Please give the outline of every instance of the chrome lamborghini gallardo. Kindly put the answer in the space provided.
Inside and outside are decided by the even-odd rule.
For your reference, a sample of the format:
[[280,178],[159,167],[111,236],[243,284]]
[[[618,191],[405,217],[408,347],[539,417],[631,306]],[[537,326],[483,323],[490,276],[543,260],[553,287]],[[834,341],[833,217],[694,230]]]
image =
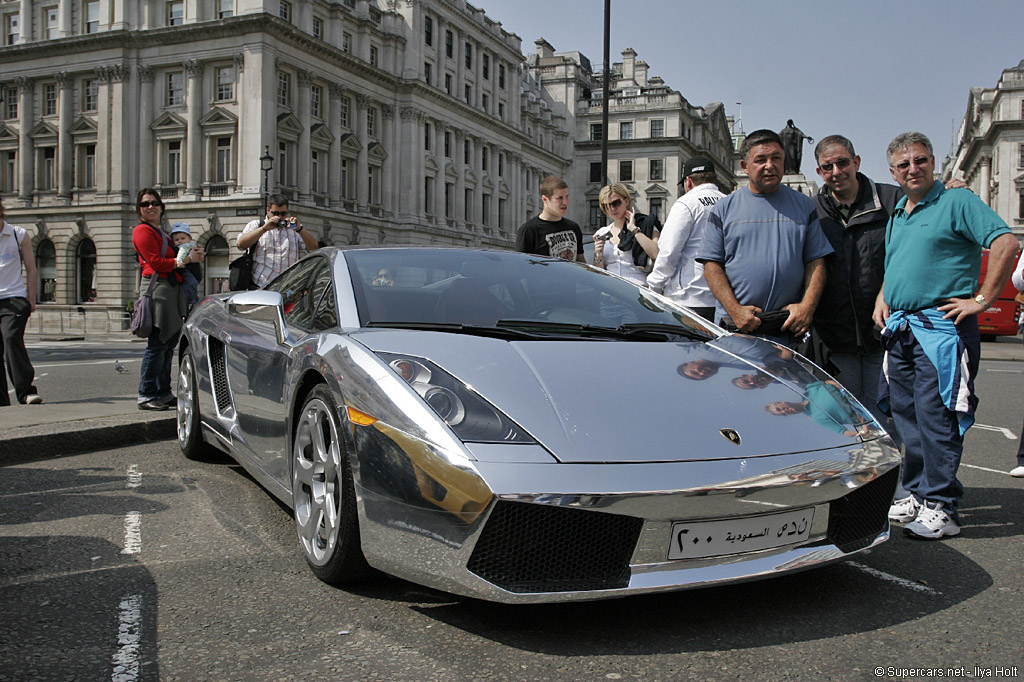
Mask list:
[[769,342],[726,333],[643,288],[580,263],[509,252],[432,248],[325,249],[312,253],[261,290],[211,296],[190,315],[180,343],[178,439],[185,456],[199,459],[213,447],[226,452],[293,511],[301,550],[315,575],[331,584],[355,581],[379,571],[442,590],[498,602],[536,602],[606,598],[768,577],[841,559],[888,539],[888,513],[901,463],[892,439],[838,383],[804,358]]

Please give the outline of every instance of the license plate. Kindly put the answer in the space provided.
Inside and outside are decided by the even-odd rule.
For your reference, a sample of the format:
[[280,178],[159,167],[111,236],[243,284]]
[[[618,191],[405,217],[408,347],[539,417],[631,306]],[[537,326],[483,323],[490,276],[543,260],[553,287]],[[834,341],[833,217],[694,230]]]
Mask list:
[[672,560],[701,558],[734,554],[770,549],[804,541],[809,538],[813,517],[813,508],[743,518],[700,522],[673,522],[668,558]]

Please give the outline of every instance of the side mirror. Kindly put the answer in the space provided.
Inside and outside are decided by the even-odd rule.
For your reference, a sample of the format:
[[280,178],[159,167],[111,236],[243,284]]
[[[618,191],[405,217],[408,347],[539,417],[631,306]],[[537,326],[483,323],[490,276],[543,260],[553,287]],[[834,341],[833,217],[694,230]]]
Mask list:
[[284,345],[291,343],[291,336],[288,331],[284,318],[283,307],[283,296],[278,292],[262,290],[256,290],[237,293],[228,298],[228,311],[230,315],[250,320],[255,320],[272,323],[275,328],[278,343]]

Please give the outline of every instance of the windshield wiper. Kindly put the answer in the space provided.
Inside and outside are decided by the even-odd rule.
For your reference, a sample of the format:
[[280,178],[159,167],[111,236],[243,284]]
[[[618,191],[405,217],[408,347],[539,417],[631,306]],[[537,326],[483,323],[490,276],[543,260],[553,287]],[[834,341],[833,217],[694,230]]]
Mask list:
[[616,330],[626,335],[631,335],[635,333],[664,333],[676,336],[682,336],[696,340],[710,340],[715,337],[711,334],[697,329],[679,325],[660,323],[631,323],[619,326]]
[[548,331],[552,333],[571,334],[586,337],[596,337],[635,340],[666,341],[670,337],[682,336],[698,340],[709,340],[711,337],[693,329],[677,325],[654,323],[635,323],[612,327],[538,320],[524,320],[506,319],[497,321],[496,326],[505,328],[535,329]]
[[531,333],[521,329],[513,328],[502,328],[493,326],[468,325],[453,323],[372,321],[371,321],[364,326],[375,328],[411,329],[426,331],[434,331],[492,337],[506,339],[532,339],[543,338],[539,335]]

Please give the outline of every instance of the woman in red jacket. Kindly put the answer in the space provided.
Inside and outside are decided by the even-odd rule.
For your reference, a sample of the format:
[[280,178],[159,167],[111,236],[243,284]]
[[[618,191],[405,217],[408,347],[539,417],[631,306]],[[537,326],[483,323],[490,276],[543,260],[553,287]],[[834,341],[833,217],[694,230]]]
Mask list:
[[[145,292],[154,276],[158,278],[152,294],[153,308],[153,329],[143,356],[138,396],[138,408],[144,410],[167,410],[177,405],[171,390],[171,370],[174,351],[187,308],[181,273],[176,271],[175,248],[161,226],[164,210],[164,205],[157,190],[145,187],[137,194],[136,209],[142,221],[133,229],[132,240],[142,271],[140,290]],[[185,259],[185,263],[202,261],[204,254],[202,248],[196,245]]]

